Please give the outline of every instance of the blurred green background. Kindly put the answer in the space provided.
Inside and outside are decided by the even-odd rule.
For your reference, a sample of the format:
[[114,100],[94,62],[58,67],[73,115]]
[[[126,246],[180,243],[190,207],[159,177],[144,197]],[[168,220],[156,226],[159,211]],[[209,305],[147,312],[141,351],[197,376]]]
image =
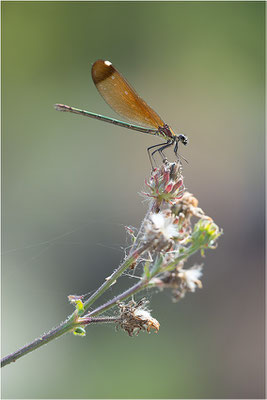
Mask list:
[[[151,170],[145,147],[158,143],[158,139],[74,115],[55,112],[52,104],[60,102],[110,116],[115,116],[96,91],[90,76],[91,65],[98,57],[112,61],[139,93],[176,131],[188,135],[190,142],[181,152],[190,164],[184,164],[185,186],[199,199],[200,205],[224,231],[217,250],[208,252],[204,261],[203,289],[188,295],[178,304],[172,304],[170,292],[149,296],[154,315],[161,323],[160,333],[129,338],[123,331],[116,332],[113,326],[100,326],[89,328],[85,339],[68,335],[2,369],[2,397],[8,398],[264,398],[264,24],[265,2],[2,2],[2,196],[3,236],[2,276],[2,351],[5,356],[57,324],[73,311],[66,295],[93,291],[124,257],[125,238],[124,225],[139,226],[147,207],[139,195]],[[112,287],[109,296],[117,293]],[[121,284],[128,285],[124,277]]]

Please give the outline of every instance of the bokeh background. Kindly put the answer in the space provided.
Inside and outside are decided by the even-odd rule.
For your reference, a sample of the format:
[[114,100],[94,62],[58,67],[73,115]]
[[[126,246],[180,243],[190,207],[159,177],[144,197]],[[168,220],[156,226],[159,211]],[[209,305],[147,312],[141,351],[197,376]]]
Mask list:
[[[116,332],[113,326],[96,326],[89,329],[85,338],[68,335],[2,369],[2,398],[264,398],[264,12],[265,2],[2,2],[2,207],[3,229],[2,284],[2,353],[6,355],[53,327],[73,311],[66,296],[95,290],[121,261],[127,244],[124,225],[139,226],[147,207],[139,195],[151,170],[145,148],[158,142],[155,138],[74,115],[55,112],[52,104],[60,102],[115,117],[96,90],[90,76],[91,64],[98,58],[110,60],[127,78],[143,98],[177,131],[187,134],[191,143],[181,152],[190,164],[184,164],[185,186],[199,199],[200,205],[225,232],[216,250],[208,252],[204,261],[203,289],[188,295],[179,304],[172,304],[170,293],[164,292],[149,296],[154,317],[161,322],[160,333],[129,338],[123,331]],[[107,295],[112,296],[116,293],[114,286]]]

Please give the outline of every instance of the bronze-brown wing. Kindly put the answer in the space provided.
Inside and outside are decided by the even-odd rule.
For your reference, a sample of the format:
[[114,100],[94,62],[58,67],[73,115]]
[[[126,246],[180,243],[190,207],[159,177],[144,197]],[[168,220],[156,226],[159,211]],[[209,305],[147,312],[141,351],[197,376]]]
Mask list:
[[163,127],[164,123],[157,113],[141,98],[123,77],[113,66],[109,61],[97,60],[92,67],[92,78],[100,94],[112,109],[121,116],[134,123],[157,130],[159,126]]

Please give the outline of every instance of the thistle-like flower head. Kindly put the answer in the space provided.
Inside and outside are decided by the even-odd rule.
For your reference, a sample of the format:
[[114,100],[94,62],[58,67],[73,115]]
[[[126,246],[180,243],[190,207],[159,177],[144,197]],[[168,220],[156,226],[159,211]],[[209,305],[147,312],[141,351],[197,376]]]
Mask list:
[[160,168],[155,168],[151,176],[150,180],[145,182],[150,191],[149,193],[144,193],[146,196],[154,198],[156,202],[156,211],[160,210],[160,205],[165,202],[170,204],[174,204],[176,200],[181,198],[184,192],[183,177],[181,173],[181,166],[179,162],[173,163],[169,163],[166,159]]

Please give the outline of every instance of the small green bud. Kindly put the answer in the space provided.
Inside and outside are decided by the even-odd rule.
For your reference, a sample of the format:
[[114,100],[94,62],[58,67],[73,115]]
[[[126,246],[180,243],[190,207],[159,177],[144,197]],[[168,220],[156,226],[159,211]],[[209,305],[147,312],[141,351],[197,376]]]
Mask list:
[[194,229],[192,235],[192,242],[202,247],[212,247],[217,239],[222,233],[219,229],[217,225],[212,221],[201,219],[195,224]]
[[87,335],[86,334],[86,330],[82,327],[77,327],[73,332],[74,335],[83,336]]

